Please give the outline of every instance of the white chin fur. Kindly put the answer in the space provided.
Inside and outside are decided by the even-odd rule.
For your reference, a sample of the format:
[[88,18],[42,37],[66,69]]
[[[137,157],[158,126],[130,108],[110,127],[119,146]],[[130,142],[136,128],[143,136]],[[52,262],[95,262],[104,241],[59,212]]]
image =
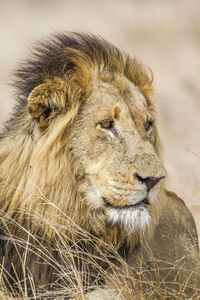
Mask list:
[[149,213],[146,207],[140,207],[120,208],[109,208],[107,215],[108,219],[108,223],[109,222],[113,225],[118,223],[119,225],[123,227],[128,234],[130,234],[136,231],[141,230],[145,230],[145,229],[149,224],[151,218]]

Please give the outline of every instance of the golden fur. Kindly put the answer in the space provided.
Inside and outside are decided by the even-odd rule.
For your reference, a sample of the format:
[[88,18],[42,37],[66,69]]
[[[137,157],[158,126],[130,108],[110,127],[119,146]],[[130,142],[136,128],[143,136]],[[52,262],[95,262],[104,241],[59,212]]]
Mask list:
[[[73,34],[58,35],[48,42],[43,43],[33,51],[33,58],[15,72],[15,84],[17,91],[17,105],[15,115],[6,125],[0,140],[0,173],[1,189],[0,204],[3,216],[14,219],[19,225],[14,225],[4,220],[4,224],[13,235],[22,238],[26,235],[20,225],[33,236],[38,235],[41,245],[49,245],[55,238],[55,228],[59,227],[69,243],[72,238],[76,241],[76,234],[72,224],[118,249],[125,247],[132,249],[144,239],[151,239],[166,202],[163,196],[165,192],[162,181],[147,189],[145,179],[152,178],[162,179],[165,174],[160,158],[160,148],[156,122],[156,111],[152,96],[152,73],[136,60],[132,59],[104,40],[91,35]],[[5,256],[13,255],[13,263],[18,265],[17,256],[10,244],[3,252]],[[136,209],[134,206],[145,198],[148,203]],[[34,272],[30,259],[28,268]],[[160,195],[154,197],[153,190],[158,194],[160,185]],[[49,276],[44,282],[50,281]],[[11,273],[11,267],[7,267]]]

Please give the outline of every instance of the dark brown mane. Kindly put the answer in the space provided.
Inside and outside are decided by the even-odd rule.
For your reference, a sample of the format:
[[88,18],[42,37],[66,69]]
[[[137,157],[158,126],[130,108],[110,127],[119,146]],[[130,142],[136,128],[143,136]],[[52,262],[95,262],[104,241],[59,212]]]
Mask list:
[[[147,96],[148,92],[152,87],[152,76],[136,59],[132,60],[129,56],[124,54],[114,46],[100,37],[95,36],[91,34],[71,33],[62,33],[54,36],[50,39],[39,43],[34,49],[30,57],[18,68],[14,74],[13,84],[16,89],[18,104],[25,106],[27,101],[27,97],[34,88],[48,80],[52,80],[55,78],[60,78],[84,64],[89,69],[96,67],[100,73],[105,70],[113,74],[120,73],[124,75],[137,86],[140,88],[143,93]],[[76,55],[76,50],[79,53]]]

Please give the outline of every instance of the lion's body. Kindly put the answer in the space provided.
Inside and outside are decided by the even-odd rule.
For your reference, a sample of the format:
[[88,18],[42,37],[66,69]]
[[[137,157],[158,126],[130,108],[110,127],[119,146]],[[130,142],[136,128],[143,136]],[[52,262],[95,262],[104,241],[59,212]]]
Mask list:
[[[96,239],[106,243],[120,251],[129,250],[127,259],[131,266],[143,252],[147,265],[150,260],[142,245],[146,242],[159,259],[173,263],[188,254],[185,248],[190,248],[194,256],[198,251],[195,225],[186,207],[173,197],[165,192],[164,184],[161,179],[166,175],[161,162],[159,142],[155,117],[156,113],[155,106],[151,98],[152,88],[152,80],[142,65],[123,54],[113,46],[102,40],[92,36],[73,34],[59,36],[55,40],[41,46],[34,54],[34,59],[27,62],[26,66],[17,71],[16,80],[18,103],[15,115],[7,124],[0,140],[0,207],[2,211],[2,256],[5,269],[15,277],[23,278],[25,272],[21,266],[25,256],[27,269],[33,277],[36,286],[51,284],[57,280],[56,269],[48,265],[44,268],[38,249],[44,248],[53,259],[63,264],[62,255],[52,246],[60,233],[64,244],[69,245],[80,242],[80,229]],[[171,246],[162,248],[163,237],[161,227],[164,233],[176,238],[176,243],[166,242]],[[194,258],[184,260],[188,268],[194,265]],[[6,241],[6,235],[16,236],[16,241]],[[184,226],[172,226],[178,224],[182,218]],[[188,228],[192,232],[189,240]],[[87,241],[83,243],[87,249]],[[59,250],[61,245],[56,245]]]

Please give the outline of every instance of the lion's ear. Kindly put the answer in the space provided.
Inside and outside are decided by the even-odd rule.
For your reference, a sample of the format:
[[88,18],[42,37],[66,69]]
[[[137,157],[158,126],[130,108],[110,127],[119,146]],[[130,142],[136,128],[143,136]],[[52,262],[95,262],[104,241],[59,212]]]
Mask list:
[[28,102],[27,106],[28,110],[31,115],[38,123],[39,128],[42,129],[46,128],[54,116],[65,111],[67,104],[67,86],[65,82],[47,82],[36,87],[30,94],[28,98]]

